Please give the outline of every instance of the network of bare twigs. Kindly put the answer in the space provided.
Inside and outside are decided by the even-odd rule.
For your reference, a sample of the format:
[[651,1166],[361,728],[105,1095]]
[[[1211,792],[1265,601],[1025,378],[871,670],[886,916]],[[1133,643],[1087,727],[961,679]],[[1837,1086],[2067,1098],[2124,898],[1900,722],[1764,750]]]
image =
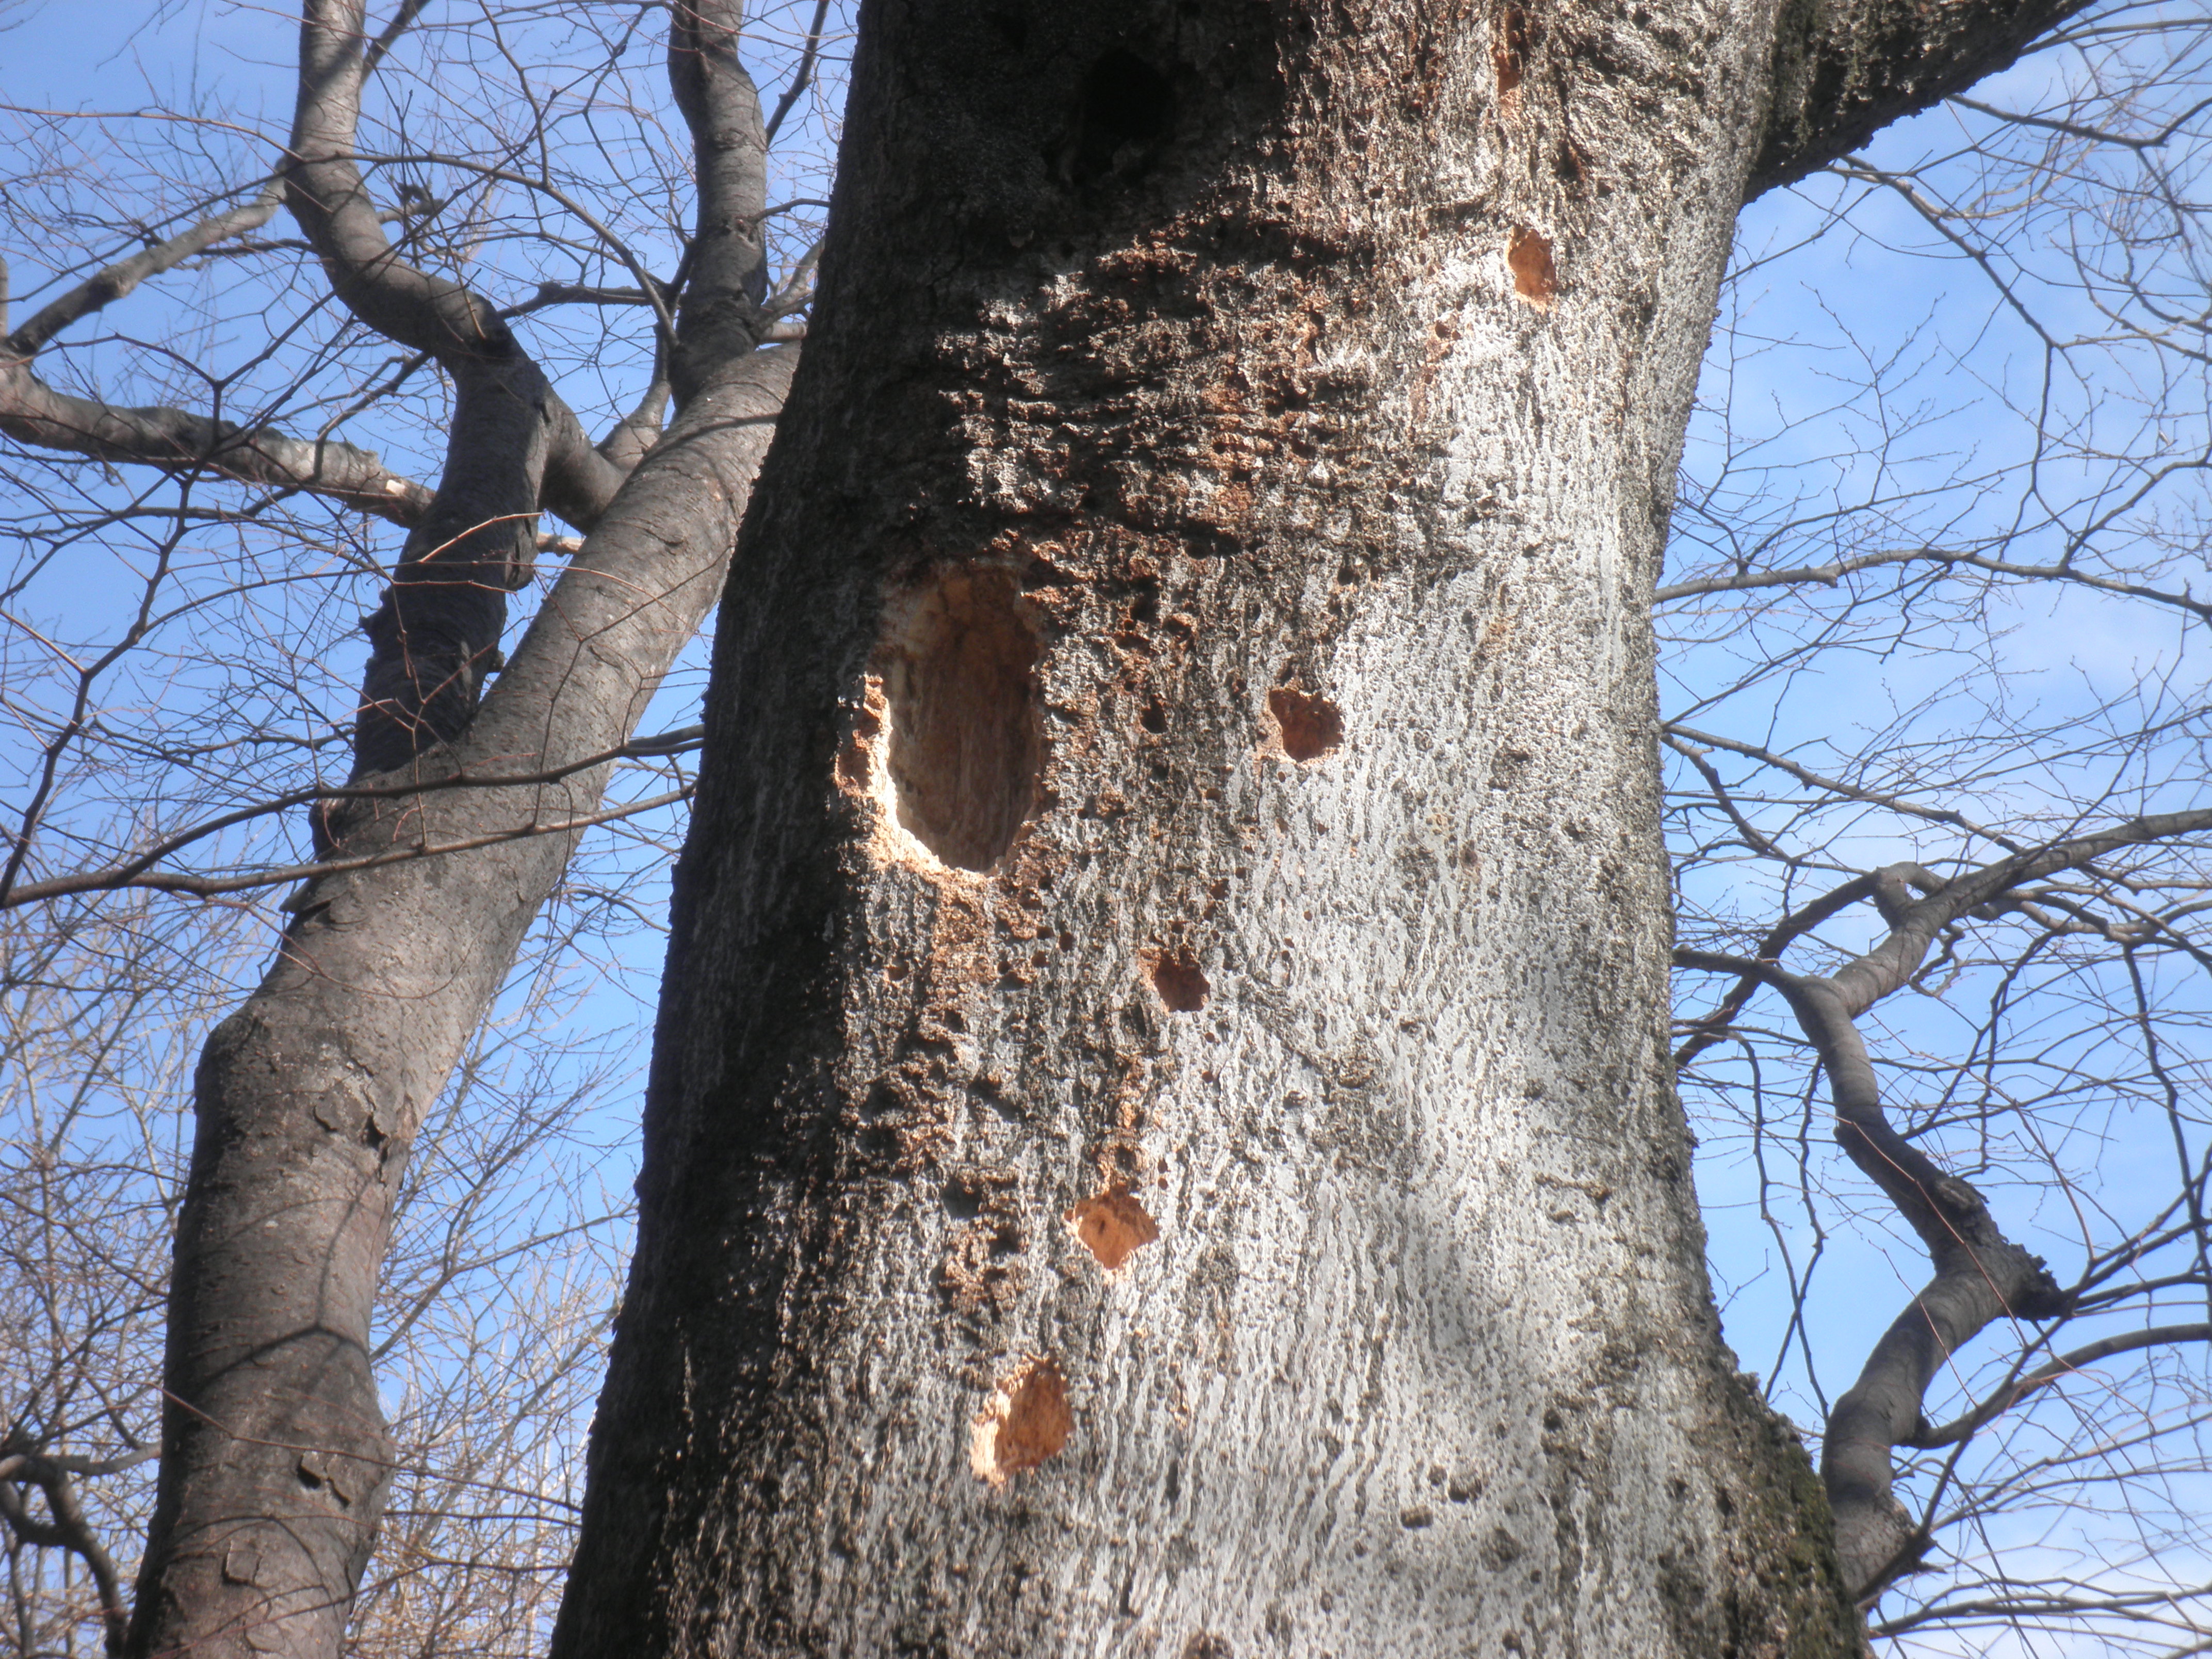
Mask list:
[[[1927,923],[1923,948],[1854,1014],[1896,1152],[1975,1191],[2006,1241],[2047,1258],[2062,1304],[2038,1317],[2018,1298],[1936,1368],[1919,1423],[1893,1451],[1906,1534],[1876,1574],[1874,1629],[1899,1653],[2201,1652],[2212,1646],[2212,1488],[2200,1429],[2212,1407],[2209,951],[2203,674],[2212,354],[2204,165],[2212,140],[2212,33],[2192,7],[2118,0],[2087,13],[2000,81],[1893,132],[1748,220],[1711,357],[1659,604],[1682,975],[1681,1084],[1696,1123],[1729,1334],[1817,1445],[1884,1334],[1929,1280],[1926,1176],[1887,1183],[1835,1144],[1839,1036],[1805,1014],[1806,984],[1840,982],[1991,871],[2024,872]],[[319,858],[304,805],[342,790],[363,651],[356,628],[439,465],[452,392],[433,362],[387,349],[340,310],[272,193],[283,53],[198,16],[168,20],[234,65],[186,97],[106,63],[45,107],[9,106],[0,235],[13,280],[0,378],[0,1475],[9,1639],[25,1656],[96,1640],[144,1520],[190,1054],[264,957],[283,894]],[[622,781],[414,1158],[384,1294],[380,1354],[400,1475],[351,1638],[358,1652],[535,1651],[568,1554],[586,1419],[628,1226],[622,1115],[687,772],[696,677],[677,676],[663,737],[625,746]],[[683,259],[691,185],[664,88],[657,6],[530,3],[434,9],[405,0],[379,53],[361,164],[405,256],[494,297],[592,431],[620,417],[648,380]],[[769,238],[787,329],[800,329],[836,135],[847,11],[799,0],[759,15],[746,51],[782,125]],[[538,592],[574,542],[548,527]]]

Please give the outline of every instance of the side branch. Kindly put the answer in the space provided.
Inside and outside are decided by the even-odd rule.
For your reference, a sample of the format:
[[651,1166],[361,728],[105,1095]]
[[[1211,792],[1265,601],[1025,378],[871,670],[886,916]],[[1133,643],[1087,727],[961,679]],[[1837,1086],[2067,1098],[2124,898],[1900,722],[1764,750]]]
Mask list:
[[[1892,1448],[1954,1443],[2054,1376],[2105,1355],[2158,1341],[2194,1339],[2197,1327],[2112,1339],[2030,1374],[1945,1430],[1930,1429],[1922,1416],[1926,1389],[1951,1354],[1996,1320],[2061,1318],[2075,1306],[2040,1259],[2006,1238],[1975,1187],[1943,1171],[1889,1124],[1856,1018],[1913,980],[1941,932],[1966,918],[1994,916],[2021,885],[2094,862],[2118,850],[2212,831],[2212,811],[2148,815],[2013,855],[1945,882],[1915,865],[1895,865],[1846,883],[1771,929],[1755,959],[1682,948],[1674,954],[1679,967],[1735,975],[1739,982],[1712,1012],[1693,1023],[1685,1059],[1714,1039],[1759,985],[1784,995],[1829,1079],[1841,1147],[1911,1225],[1929,1253],[1935,1275],[1880,1340],[1853,1387],[1834,1402],[1827,1420],[1820,1463],[1846,1579],[1856,1597],[1868,1601],[1917,1564],[1929,1540],[1894,1495]],[[1889,929],[1876,945],[1826,975],[1792,973],[1777,961],[1786,944],[1861,897],[1875,902]]]
[[1877,1079],[1844,993],[1832,977],[1791,974],[1771,963],[1685,950],[1675,954],[1680,966],[1735,974],[1773,987],[1785,996],[1830,1079],[1839,1143],[1853,1162],[1891,1200],[1927,1248],[1936,1274],[1881,1338],[1854,1386],[1829,1411],[1820,1471],[1836,1524],[1837,1547],[1847,1584],[1864,1601],[1917,1562],[1928,1540],[1895,1496],[1892,1447],[1912,1443],[1923,1427],[1922,1402],[1929,1384],[1951,1354],[2000,1317],[2057,1317],[2069,1304],[2042,1261],[2006,1239],[1976,1188],[1942,1170],[1890,1126],[1880,1101]]
[[374,453],[337,441],[303,440],[269,428],[252,428],[168,407],[121,407],[56,392],[32,372],[27,362],[0,357],[0,432],[21,444],[116,464],[144,465],[179,477],[205,473],[252,485],[301,490],[408,527],[420,522],[428,509],[433,492],[422,484],[389,471]]
[[430,353],[455,376],[508,371],[535,381],[526,395],[542,404],[545,449],[542,479],[532,478],[532,501],[542,488],[544,506],[587,532],[597,523],[623,479],[623,471],[592,447],[572,410],[552,392],[494,307],[460,284],[424,271],[404,261],[389,240],[352,155],[365,75],[364,9],[360,0],[309,0],[302,11],[299,89],[285,176],[287,204],[325,267],[339,298],[356,317],[398,343]]
[[[94,1583],[100,1606],[107,1653],[112,1656],[121,1651],[128,1620],[116,1565],[89,1522],[76,1496],[70,1475],[80,1471],[76,1460],[46,1456],[26,1449],[0,1454],[0,1519],[18,1544],[68,1550],[83,1561]],[[23,1488],[34,1486],[44,1494],[51,1520],[41,1521],[31,1512]],[[133,1459],[106,1466],[101,1472],[124,1467]]]
[[118,875],[105,872],[42,883],[20,884],[7,894],[6,908],[86,891],[137,890],[210,898],[491,848],[532,838],[574,836],[586,829],[619,821],[690,799],[696,786],[689,785],[617,806],[568,817],[529,822],[467,837],[442,842],[421,841],[376,853],[328,859],[316,863],[269,867],[232,877],[200,876],[185,872],[148,872]]
[[1775,47],[1774,98],[1765,143],[1745,191],[1747,199],[1796,181],[1863,144],[1879,129],[1947,98],[2010,64],[2035,38],[2085,9],[2089,0],[1793,0],[1778,19]]
[[1915,564],[1978,570],[2008,578],[2067,583],[2124,597],[2141,599],[2184,611],[2203,621],[2212,621],[2212,604],[2184,590],[2175,592],[2090,574],[2064,563],[2028,565],[1972,552],[1917,547],[1856,556],[1823,565],[1746,572],[1731,575],[1695,578],[1659,587],[1653,595],[1655,605],[1721,593],[1806,586],[1838,586],[1850,576],[1869,570]]
[[2103,1339],[2072,1351],[2006,1384],[1979,1406],[1949,1424],[1938,1427],[1924,1426],[1904,1443],[1925,1450],[1960,1443],[2040,1388],[2069,1376],[2106,1358],[2151,1347],[2212,1341],[2212,1323],[2200,1322],[2152,1327]]
[[202,219],[180,234],[107,267],[42,307],[0,343],[0,356],[30,358],[70,325],[128,295],[150,276],[161,274],[224,241],[259,228],[273,216],[280,200],[280,191],[273,182],[263,187],[251,204]]
[[[327,814],[351,802],[389,801],[450,790],[514,788],[558,783],[620,760],[667,757],[698,749],[704,728],[696,723],[578,758],[562,765],[517,773],[475,773],[464,765],[427,776],[405,776],[397,782],[308,787],[283,793],[206,820],[165,838],[118,865],[0,888],[0,910],[82,893],[137,888],[206,896],[301,880],[362,865],[325,863],[267,868],[246,876],[222,877],[158,871],[154,867],[193,844],[237,825],[313,803]],[[608,822],[689,797],[687,788],[605,811],[590,822]],[[557,833],[586,826],[573,821],[544,825],[534,821],[523,827],[532,833]],[[484,843],[471,842],[447,846],[419,846],[405,855],[426,855]]]

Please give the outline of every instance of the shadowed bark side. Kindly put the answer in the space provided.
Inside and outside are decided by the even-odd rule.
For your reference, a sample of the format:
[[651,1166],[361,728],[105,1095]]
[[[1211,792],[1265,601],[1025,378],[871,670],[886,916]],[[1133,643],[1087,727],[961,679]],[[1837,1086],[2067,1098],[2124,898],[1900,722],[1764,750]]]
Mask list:
[[1789,184],[1856,149],[1881,127],[1927,107],[2010,64],[2035,39],[2087,8],[2087,0],[1785,0],[1773,52],[1774,98],[1763,147],[1752,173],[1747,197]]
[[[1856,1018],[1911,981],[1939,933],[2024,884],[2122,848],[2212,829],[2212,811],[2155,815],[2016,856],[1945,884],[1915,865],[1893,866],[1846,884],[1777,927],[1761,959],[1678,949],[1677,964],[1768,985],[1783,994],[1829,1077],[1841,1148],[1893,1204],[1928,1250],[1936,1274],[1879,1340],[1854,1386],[1834,1402],[1826,1426],[1820,1470],[1835,1522],[1838,1552],[1854,1597],[1868,1601],[1918,1562],[1929,1542],[1894,1495],[1892,1447],[1942,1443],[1922,1416],[1926,1390],[1950,1355],[1998,1318],[2045,1319],[2066,1313],[2069,1301],[2043,1261],[2006,1237],[1974,1186],[1945,1172],[1891,1126]],[[1784,943],[1853,902],[1875,902],[1891,930],[1877,945],[1829,975],[1789,973],[1771,959]],[[1745,1000],[1741,983],[1722,1006],[1729,1018]]]
[[411,531],[383,600],[362,624],[372,645],[355,732],[353,778],[396,770],[433,745],[458,738],[474,717],[483,680],[496,667],[506,619],[505,595],[527,582],[532,568],[540,487],[547,459],[550,387],[534,363],[517,356],[489,366],[468,359],[453,368],[454,409],[446,459],[435,497],[422,521]]
[[[367,1353],[369,1322],[395,1188],[413,1135],[503,978],[533,915],[561,877],[575,838],[558,832],[311,882],[263,986],[209,1037],[197,1078],[198,1128],[172,1285],[161,1484],[129,1641],[130,1653],[328,1659],[337,1653],[389,1479],[389,1453]],[[673,422],[608,504],[472,721],[473,686],[441,705],[428,673],[398,689],[428,732],[366,715],[363,738],[418,750],[406,772],[423,779],[551,771],[606,752],[628,738],[658,682],[721,590],[730,550],[797,356],[725,334],[678,349],[673,377],[687,392]],[[537,506],[524,487],[544,465],[550,492],[561,426],[550,392],[519,350],[465,351],[444,339],[469,420],[458,425],[432,525],[410,540],[391,604],[405,663],[424,663],[420,617],[496,601],[502,567],[521,547],[513,524]],[[326,816],[336,857],[456,841],[583,817],[599,803],[608,769],[599,766],[540,785],[442,789],[398,799],[346,799]],[[350,299],[406,325],[465,323],[481,313],[464,291],[431,289],[370,250],[357,265],[331,260]],[[332,84],[327,8],[307,24],[307,59]],[[756,215],[763,203],[715,199],[701,214]],[[464,629],[447,648],[464,665],[478,636]],[[298,189],[333,189],[331,172],[311,170]],[[319,230],[344,255],[342,212]]]
[[672,8],[667,65],[673,94],[692,134],[698,172],[698,210],[690,255],[690,274],[678,319],[678,346],[671,378],[678,398],[690,397],[697,367],[752,348],[765,329],[760,307],[768,292],[762,212],[767,203],[766,138],[757,89],[737,55],[741,8],[711,0],[696,4],[682,0]]

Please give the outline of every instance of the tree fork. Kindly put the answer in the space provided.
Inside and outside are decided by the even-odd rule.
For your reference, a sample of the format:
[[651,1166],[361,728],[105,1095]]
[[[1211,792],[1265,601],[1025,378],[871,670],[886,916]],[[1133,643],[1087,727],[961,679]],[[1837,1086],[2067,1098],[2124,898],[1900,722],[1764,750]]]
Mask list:
[[[307,884],[264,982],[208,1040],[196,1079],[197,1131],[172,1279],[161,1481],[126,1649],[132,1656],[336,1655],[392,1472],[368,1353],[369,1325],[395,1189],[415,1132],[502,981],[532,917],[560,878],[577,837],[562,832],[320,878]],[[724,328],[679,341],[672,367],[678,416],[607,501],[588,501],[617,463],[563,439],[565,408],[502,325],[471,344],[465,335],[490,313],[472,295],[410,270],[390,253],[347,161],[361,49],[359,7],[310,5],[303,27],[301,112],[292,202],[347,301],[398,338],[445,354],[461,394],[445,471],[426,522],[410,538],[376,623],[356,772],[401,763],[421,778],[540,771],[541,783],[350,798],[325,816],[335,857],[454,842],[589,817],[612,769],[585,763],[628,740],[659,682],[721,590],[730,549],[794,366],[792,349],[753,350],[754,333]],[[592,527],[481,708],[475,678],[526,549],[540,492]],[[701,217],[743,221],[766,204],[741,193],[760,169],[702,167]],[[754,275],[727,258],[693,278],[696,304],[742,305]],[[631,455],[668,388],[656,386],[609,449]],[[724,88],[732,144],[761,130],[735,111],[750,84]]]

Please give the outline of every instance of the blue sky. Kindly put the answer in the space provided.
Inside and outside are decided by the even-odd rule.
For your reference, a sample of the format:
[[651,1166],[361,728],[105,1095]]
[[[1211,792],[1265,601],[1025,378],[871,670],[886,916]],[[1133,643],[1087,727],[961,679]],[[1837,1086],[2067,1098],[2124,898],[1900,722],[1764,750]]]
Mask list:
[[[2179,473],[2115,518],[2111,511],[2166,462],[2212,449],[2203,368],[2145,332],[2105,256],[2117,242],[2099,204],[2120,200],[2145,163],[2124,152],[2041,170],[1969,153],[1995,130],[1985,116],[1950,107],[1891,130],[1869,149],[1875,170],[1928,169],[1961,216],[1933,225],[1893,188],[1825,177],[1748,209],[1687,453],[1674,574],[1732,548],[1769,567],[1902,545],[1976,546],[2041,563],[2093,527],[2080,556],[2106,570],[2165,559],[2169,585],[2212,582],[2201,566],[2208,504],[2197,474]],[[1953,747],[2009,730],[2040,732],[2029,763],[1982,765],[1932,803],[1993,818],[2060,818],[2082,801],[2114,814],[2201,799],[2201,653],[2172,611],[2073,586],[1931,589],[1906,613],[1870,580],[1856,610],[1826,588],[1778,599],[1748,631],[1681,610],[1668,613],[1662,701],[1695,726],[1905,787],[1954,763]],[[192,208],[191,194],[158,178],[179,149],[173,122],[79,119],[82,112],[194,111],[184,144],[203,190],[251,183],[289,123],[292,19],[263,7],[0,0],[0,132],[61,164],[110,146],[113,198],[149,217]],[[1756,1139],[1717,1100],[1691,1091],[1706,1144],[1698,1168],[1730,1340],[1797,1421],[1809,1426],[1925,1275],[1918,1248],[1891,1227],[1843,1224],[1864,1190],[1827,1139],[1824,1109]],[[504,1224],[515,1237],[547,1221],[540,1197],[557,1177],[618,1201],[635,1166],[635,1103],[659,955],[667,821],[602,838],[549,930],[584,923],[589,950],[555,1006],[579,1048],[548,1070],[515,1046],[487,1063],[490,1088],[575,1096],[575,1109]],[[594,53],[541,23],[529,61],[570,143],[590,152],[579,173],[620,206],[616,225],[665,274],[684,209],[679,145],[660,137],[657,15],[644,9],[615,79],[579,79]],[[270,319],[307,311],[279,267],[216,263],[118,307],[114,334],[58,355],[57,374],[185,397],[191,380],[137,343],[182,330],[246,408],[290,390],[263,368]],[[397,532],[333,525],[328,560],[296,599],[246,612],[296,629],[307,665],[265,718],[335,738],[361,659],[347,617],[374,601],[373,562],[396,551]],[[594,429],[634,398],[646,368],[633,319],[558,312],[524,320],[526,337]],[[2173,1176],[2165,1123],[2119,1100],[2084,1103],[2101,1137],[2066,1153],[2081,1195],[2119,1212]],[[1988,848],[1878,811],[1800,816],[1778,803],[1763,821],[1849,869],[1907,857],[1988,857]],[[119,628],[151,547],[118,541],[98,581],[80,563],[50,569],[15,600],[19,612],[83,645]],[[2034,1158],[1942,1132],[1947,1155],[1991,1162],[1984,1182],[2011,1228],[2066,1270],[2082,1250],[2078,1212],[2026,1180]],[[1975,969],[1943,1001],[1905,996],[1880,1016],[1877,1053],[1938,1060],[1966,1051],[1994,976]],[[372,141],[431,150],[483,145],[498,109],[443,116],[415,84],[404,52],[384,79]],[[228,672],[182,640],[112,692],[118,724],[148,730]],[[373,410],[344,429],[419,477],[435,476],[434,386],[388,417]],[[1696,905],[1765,918],[1781,897],[1765,870],[1704,863],[1685,880]],[[2006,108],[2047,107],[2087,73],[2079,58],[2043,56],[1975,92]],[[777,196],[822,196],[833,103],[804,106]],[[45,280],[119,249],[51,244],[0,249],[15,266],[19,319]],[[477,247],[470,277],[504,303],[527,298],[544,275],[538,251]],[[1826,1226],[1815,1318],[1793,1345],[1783,1251],[1803,1261]],[[1838,642],[1814,662],[1731,690],[1745,665],[1825,626]],[[2192,246],[2159,245],[2134,271],[2169,299],[2203,276]],[[702,655],[696,650],[645,721],[656,730],[694,718]],[[2181,975],[2166,990],[2187,1067],[2198,1065],[2203,989]],[[627,274],[570,221],[549,216],[578,249],[564,278],[622,283]],[[12,797],[27,781],[27,725],[0,739],[0,783]],[[1862,913],[1825,932],[1835,945],[1864,945],[1875,922]],[[2071,1054],[2089,1040],[2053,1012],[2048,1053]],[[2178,724],[2158,744],[2130,744],[2148,709]],[[620,1225],[601,1229],[596,1272],[620,1249]],[[599,121],[619,87],[641,112]],[[314,338],[338,339],[337,319],[307,310]],[[250,948],[223,969],[232,988],[258,960]],[[266,835],[234,842],[240,859],[268,855]],[[1778,1030],[1784,1016],[1769,998],[1751,1017]],[[2184,196],[2203,175],[2176,152]],[[434,192],[461,181],[421,168]],[[1899,1073],[1900,1102],[1927,1080]]]

